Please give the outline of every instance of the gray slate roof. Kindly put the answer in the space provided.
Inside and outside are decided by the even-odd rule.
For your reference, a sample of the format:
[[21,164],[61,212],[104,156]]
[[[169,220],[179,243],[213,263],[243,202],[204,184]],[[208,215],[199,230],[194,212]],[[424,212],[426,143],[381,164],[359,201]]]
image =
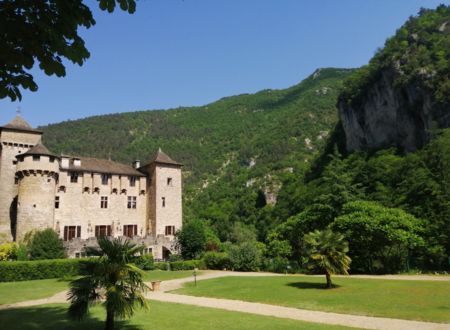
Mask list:
[[16,116],[12,121],[5,125],[0,127],[1,128],[14,130],[23,131],[28,131],[38,133],[43,133],[40,131],[35,129],[19,115],[16,115]]

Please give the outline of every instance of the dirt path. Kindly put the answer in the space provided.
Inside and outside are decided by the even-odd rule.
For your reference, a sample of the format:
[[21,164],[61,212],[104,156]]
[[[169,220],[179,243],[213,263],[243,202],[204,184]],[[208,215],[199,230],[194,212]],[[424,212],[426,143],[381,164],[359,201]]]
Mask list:
[[[149,292],[145,295],[148,299],[152,300],[221,309],[231,311],[241,312],[318,323],[338,325],[368,329],[403,330],[450,330],[450,324],[444,324],[395,319],[344,314],[315,311],[258,303],[235,300],[200,297],[189,296],[169,293],[168,292],[182,287],[184,283],[193,281],[193,276],[190,277],[165,281],[161,282],[161,290],[157,292]],[[0,305],[0,309],[24,307],[56,303],[63,303],[67,302],[67,290],[46,298],[20,302],[12,304]],[[369,278],[393,280],[425,280],[450,281],[450,277],[443,276],[411,275],[390,275],[382,276],[356,275],[351,277],[364,278]],[[266,273],[252,273],[221,271],[207,271],[201,275],[197,276],[197,280],[202,280],[227,276],[280,276],[280,274]]]

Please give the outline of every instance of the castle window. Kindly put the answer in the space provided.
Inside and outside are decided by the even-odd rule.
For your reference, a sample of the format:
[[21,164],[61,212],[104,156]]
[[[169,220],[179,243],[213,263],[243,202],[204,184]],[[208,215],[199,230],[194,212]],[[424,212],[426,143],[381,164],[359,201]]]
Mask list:
[[165,226],[165,235],[167,236],[174,235],[175,233],[175,226]]
[[124,225],[123,228],[123,235],[127,237],[132,238],[132,237],[137,235],[137,225]]
[[164,197],[162,197],[162,207],[165,207],[166,205],[166,198]]
[[40,156],[38,155],[33,155],[33,161],[39,161],[40,160]]
[[108,183],[110,176],[109,174],[103,174],[102,173],[101,178],[102,185],[108,185]]
[[173,185],[172,182],[173,182],[171,177],[168,177],[167,180],[167,186],[172,186]]
[[100,204],[101,208],[102,208],[106,209],[108,205],[108,197],[106,196],[101,196],[101,206]]
[[70,172],[70,182],[73,183],[77,183],[78,181],[79,173],[77,172]]
[[100,188],[99,187],[95,187],[94,189],[94,193],[99,193],[100,192]]
[[90,192],[90,188],[88,187],[84,187],[83,192],[88,193]]
[[61,197],[57,196],[55,198],[55,209],[59,209],[60,203],[60,198]]
[[16,176],[14,179],[14,184],[18,184],[19,182],[19,178]]
[[100,226],[95,226],[95,237],[111,236],[111,226],[109,225],[98,225]]
[[81,226],[64,226],[64,241],[69,241],[76,237],[81,237]]
[[12,162],[13,165],[16,165],[17,163],[16,159],[15,161],[14,159]]
[[129,179],[130,187],[135,187],[136,183],[136,177],[134,176],[130,176]]
[[112,194],[117,194],[118,193],[118,189],[117,188],[113,188],[112,190]]
[[64,186],[60,186],[58,189],[59,192],[65,192],[66,191],[66,187]]
[[54,163],[55,159],[54,157],[50,157],[49,160],[50,163]]
[[130,209],[136,209],[137,199],[135,196],[128,196],[127,201],[127,208]]

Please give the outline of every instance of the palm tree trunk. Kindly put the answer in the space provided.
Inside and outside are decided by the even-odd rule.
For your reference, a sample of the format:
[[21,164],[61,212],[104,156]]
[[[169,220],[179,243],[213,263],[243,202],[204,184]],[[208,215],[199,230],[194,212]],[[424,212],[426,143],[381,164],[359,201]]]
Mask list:
[[107,310],[107,315],[105,327],[105,330],[114,330],[114,315],[112,311]]
[[326,288],[332,288],[332,285],[331,276],[329,272],[326,272],[326,279],[327,285],[326,283]]

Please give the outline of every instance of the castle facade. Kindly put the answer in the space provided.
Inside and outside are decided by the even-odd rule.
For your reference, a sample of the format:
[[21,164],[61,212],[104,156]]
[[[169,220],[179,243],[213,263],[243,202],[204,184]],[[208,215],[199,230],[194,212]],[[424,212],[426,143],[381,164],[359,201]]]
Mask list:
[[182,186],[181,165],[159,150],[150,162],[142,166],[139,161],[135,161],[131,166],[103,159],[58,155],[52,154],[41,142],[42,132],[34,129],[18,115],[8,124],[0,127],[0,235],[3,240],[20,241],[29,231],[53,228],[64,242],[68,255],[72,257],[83,256],[85,247],[96,246],[96,236],[127,237],[144,246],[146,253],[152,253],[156,259],[166,259],[174,250],[173,241],[175,232],[182,227]]

